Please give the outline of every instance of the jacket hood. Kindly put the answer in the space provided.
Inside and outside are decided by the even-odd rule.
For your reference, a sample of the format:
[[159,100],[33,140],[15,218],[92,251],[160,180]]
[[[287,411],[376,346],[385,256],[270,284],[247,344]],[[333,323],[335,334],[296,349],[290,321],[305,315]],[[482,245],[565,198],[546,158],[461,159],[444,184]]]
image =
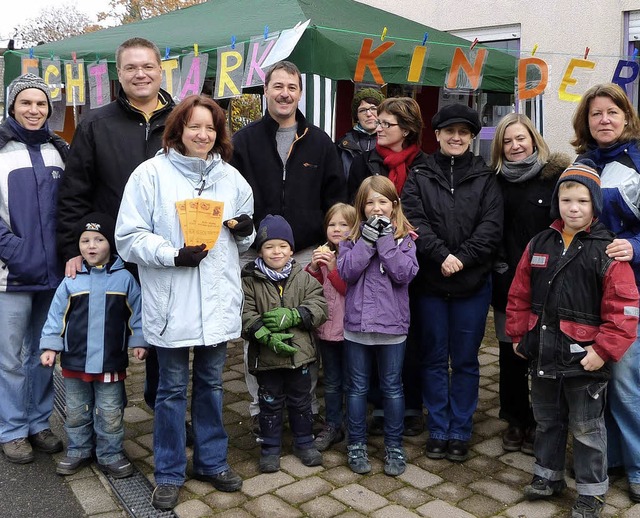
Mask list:
[[[220,155],[215,153],[206,160],[198,157],[193,157],[184,155],[173,149],[169,149],[166,156],[170,163],[184,176],[195,184],[201,183],[204,177],[204,188],[209,187],[217,178],[222,176],[222,169],[217,167],[222,161]],[[156,154],[161,155],[165,152],[161,150]]]
[[556,181],[564,170],[573,162],[570,156],[566,153],[554,152],[550,156],[547,162],[544,166],[541,172],[540,178],[545,181]]

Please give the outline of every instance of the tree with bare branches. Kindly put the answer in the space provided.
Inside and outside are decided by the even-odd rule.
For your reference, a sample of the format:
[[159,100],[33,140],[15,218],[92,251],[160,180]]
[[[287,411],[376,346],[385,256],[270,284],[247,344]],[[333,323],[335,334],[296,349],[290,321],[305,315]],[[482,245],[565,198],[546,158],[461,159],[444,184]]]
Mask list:
[[71,4],[63,4],[61,5],[52,5],[41,10],[37,16],[29,19],[14,28],[13,39],[22,41],[24,47],[60,40],[88,32],[92,32],[102,28],[94,24],[86,14],[78,10],[76,6]]
[[109,19],[117,20],[117,25],[122,25],[160,15],[182,8],[197,4],[203,3],[207,0],[110,0],[110,11],[98,13],[98,21]]

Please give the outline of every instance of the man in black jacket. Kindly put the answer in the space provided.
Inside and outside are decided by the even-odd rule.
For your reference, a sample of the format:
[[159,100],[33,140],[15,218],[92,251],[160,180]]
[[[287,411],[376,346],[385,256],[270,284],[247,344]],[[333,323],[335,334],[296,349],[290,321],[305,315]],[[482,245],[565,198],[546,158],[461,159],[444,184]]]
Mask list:
[[[66,264],[65,275],[74,278],[82,263],[75,231],[78,222],[90,212],[103,212],[116,220],[123,192],[130,175],[139,164],[155,155],[161,146],[165,121],[174,105],[170,95],[160,88],[161,80],[161,57],[158,47],[151,41],[141,38],[132,38],[122,43],[116,51],[116,64],[121,87],[116,100],[105,106],[88,112],[76,129],[71,146],[59,193],[57,239],[59,252]],[[158,368],[155,354],[151,348],[147,361],[147,377],[145,385],[145,400],[150,407],[154,408],[158,377]]]

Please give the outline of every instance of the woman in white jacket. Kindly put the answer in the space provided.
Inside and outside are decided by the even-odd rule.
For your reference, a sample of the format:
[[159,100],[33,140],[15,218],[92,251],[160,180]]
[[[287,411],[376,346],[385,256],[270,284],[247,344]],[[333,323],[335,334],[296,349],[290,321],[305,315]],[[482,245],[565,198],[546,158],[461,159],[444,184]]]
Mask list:
[[[254,204],[251,188],[238,171],[227,163],[232,154],[232,146],[226,127],[225,113],[211,98],[194,95],[185,99],[173,110],[166,123],[162,150],[153,158],[141,164],[132,174],[125,188],[116,226],[116,244],[122,259],[138,264],[143,300],[143,330],[146,341],[156,348],[159,365],[159,385],[155,408],[154,435],[155,480],[157,485],[153,495],[153,505],[160,509],[171,509],[177,504],[180,487],[184,484],[186,464],[184,423],[186,414],[190,347],[194,350],[191,413],[194,435],[193,470],[196,478],[210,482],[220,491],[240,490],[243,481],[229,466],[226,459],[228,438],[222,422],[222,372],[226,354],[226,341],[240,336],[242,300],[239,254],[249,247],[255,236],[252,217]],[[194,198],[223,203],[222,228],[215,244],[208,250],[203,245],[187,247],[175,202]]]

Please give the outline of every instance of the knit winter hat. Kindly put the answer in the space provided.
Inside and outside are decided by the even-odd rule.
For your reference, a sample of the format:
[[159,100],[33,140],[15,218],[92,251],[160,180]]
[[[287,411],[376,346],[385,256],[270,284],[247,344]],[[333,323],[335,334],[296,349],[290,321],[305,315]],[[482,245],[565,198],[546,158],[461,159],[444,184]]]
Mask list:
[[268,214],[262,221],[258,228],[255,240],[256,249],[259,251],[264,243],[269,240],[276,239],[280,239],[288,242],[292,250],[295,249],[292,229],[287,221],[281,216]]
[[364,88],[357,91],[354,96],[352,102],[352,120],[358,121],[358,116],[357,111],[362,101],[366,100],[377,107],[385,98],[382,92],[374,88]]
[[444,106],[432,117],[432,129],[437,130],[458,123],[463,123],[467,124],[474,135],[478,135],[482,127],[479,116],[477,111],[464,104],[457,103]]
[[50,89],[43,79],[38,76],[31,73],[27,73],[16,78],[11,82],[8,88],[9,92],[7,97],[6,104],[9,108],[9,114],[14,115],[14,106],[16,98],[21,91],[32,88],[39,89],[46,94],[48,105],[48,114],[47,118],[51,117],[53,110]]
[[589,190],[593,209],[594,218],[598,218],[602,212],[603,202],[600,177],[596,169],[595,163],[587,159],[571,164],[560,176],[555,187],[552,198],[551,217],[555,219],[560,218],[559,207],[559,187],[561,183],[568,181],[573,181],[582,184]]
[[102,234],[107,240],[110,246],[110,251],[112,255],[117,253],[115,245],[114,236],[115,224],[113,219],[104,213],[94,212],[81,219],[76,228],[76,237],[78,241],[84,231],[93,231]]

